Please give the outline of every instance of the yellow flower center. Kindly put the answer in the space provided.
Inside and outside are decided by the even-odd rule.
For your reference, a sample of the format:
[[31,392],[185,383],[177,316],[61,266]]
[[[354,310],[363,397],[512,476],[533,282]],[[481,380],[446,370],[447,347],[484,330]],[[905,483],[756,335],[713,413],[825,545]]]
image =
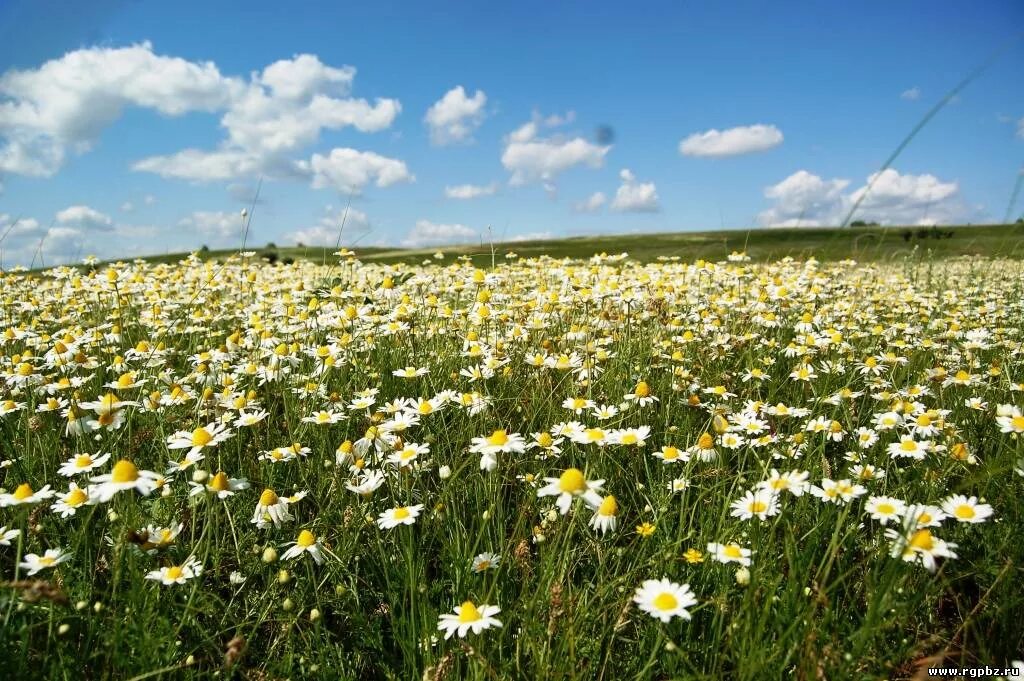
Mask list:
[[203,427],[199,427],[193,431],[191,438],[192,444],[194,446],[202,447],[208,444],[213,440],[213,436]]
[[69,506],[76,507],[87,501],[88,496],[84,491],[79,488],[77,488],[70,491],[63,501]]
[[220,492],[227,491],[229,488],[229,481],[227,475],[222,470],[214,476],[209,483],[209,488],[215,491]]
[[960,519],[973,519],[976,515],[976,510],[970,505],[966,504],[962,504],[957,506],[954,512],[955,516]]
[[679,451],[676,447],[672,446],[666,446],[663,450],[662,455],[665,460],[673,460],[679,457]]
[[117,381],[118,386],[123,388],[131,385],[134,381],[134,376],[129,373],[125,373],[120,376]]
[[174,580],[181,578],[183,575],[183,571],[182,567],[178,566],[173,566],[166,569],[166,578]]
[[698,447],[705,450],[714,448],[714,440],[712,436],[708,433],[703,433],[698,440]]
[[461,606],[458,620],[463,623],[468,623],[477,621],[482,619],[482,615],[472,601],[466,600]]
[[750,505],[749,510],[753,513],[762,513],[766,511],[768,507],[766,503],[759,500],[754,500]]
[[316,541],[316,537],[313,533],[307,530],[302,530],[298,536],[296,543],[296,545],[302,548],[306,548],[313,545]]
[[916,424],[921,427],[927,427],[931,425],[931,418],[926,414],[922,414],[916,418]]
[[1020,431],[1024,431],[1024,415],[1020,416],[1014,416],[1011,420],[1011,424],[1014,430]]
[[111,481],[115,483],[122,483],[133,482],[137,480],[139,476],[139,472],[136,466],[128,460],[122,459],[117,462],[113,467]]
[[497,429],[487,439],[487,443],[492,446],[504,446],[509,440],[506,430],[502,429]]
[[634,390],[634,395],[638,398],[644,398],[650,396],[650,389],[648,384],[644,381],[639,381]]
[[891,504],[884,502],[877,505],[876,510],[879,514],[888,515],[895,513],[895,507]]
[[913,452],[917,451],[918,447],[916,442],[912,440],[903,440],[900,445],[901,450],[909,452]]
[[638,439],[637,435],[632,433],[627,433],[622,436],[621,440],[622,444],[628,445],[632,445],[637,443]]
[[44,556],[40,558],[39,557],[38,561],[40,565],[47,567],[54,565],[56,561],[53,557],[48,556]]
[[13,494],[14,498],[20,501],[24,500],[32,496],[35,493],[29,483],[23,483],[18,486]]
[[563,472],[559,479],[559,487],[562,492],[572,494],[580,494],[586,490],[586,480],[581,470],[574,468],[570,468]]
[[272,506],[279,503],[279,496],[271,489],[268,488],[263,491],[259,500],[259,506]]
[[932,549],[934,546],[934,540],[931,532],[927,529],[921,529],[914,533],[909,542],[910,547],[927,551]]
[[604,498],[598,509],[598,514],[605,516],[616,516],[618,508],[617,502],[614,496],[610,495]]
[[661,593],[653,599],[653,604],[657,609],[665,611],[673,610],[678,607],[678,599],[671,593],[664,592]]
[[553,439],[551,435],[546,432],[542,432],[537,438],[537,442],[540,446],[545,448],[550,447],[553,443]]
[[605,436],[604,430],[599,428],[591,428],[585,430],[585,434],[588,440],[592,442],[603,440]]
[[742,558],[742,552],[739,546],[735,544],[729,544],[724,547],[723,552],[724,555],[729,558]]
[[407,507],[399,507],[394,509],[393,516],[395,520],[403,520],[407,518],[411,515]]

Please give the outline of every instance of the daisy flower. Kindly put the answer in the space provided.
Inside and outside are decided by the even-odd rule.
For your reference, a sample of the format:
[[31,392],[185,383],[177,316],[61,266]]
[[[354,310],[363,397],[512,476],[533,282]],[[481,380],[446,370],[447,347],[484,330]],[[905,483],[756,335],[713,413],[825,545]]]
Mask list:
[[646,580],[637,588],[633,600],[641,610],[664,623],[668,623],[674,617],[680,617],[686,620],[691,620],[691,615],[687,608],[694,606],[698,602],[688,584],[679,584],[663,578],[659,580]]
[[617,524],[618,505],[614,496],[608,495],[601,500],[588,524],[596,531],[603,535],[610,531],[615,531]]
[[225,472],[221,471],[210,478],[207,483],[190,482],[191,489],[188,496],[195,496],[205,492],[212,495],[216,495],[218,499],[225,499],[234,495],[235,492],[247,489],[251,486],[248,481],[244,479],[229,478]]
[[781,473],[775,469],[771,469],[769,478],[758,483],[757,487],[761,489],[766,489],[778,494],[785,490],[799,497],[805,492],[809,490],[810,486],[807,481],[809,477],[809,472],[805,471],[789,471],[785,473]]
[[95,455],[84,453],[75,456],[68,460],[58,469],[58,473],[64,476],[69,477],[82,473],[89,472],[107,462],[112,455],[108,453],[102,453]]
[[732,510],[731,515],[747,521],[755,516],[761,520],[765,520],[769,517],[778,514],[777,494],[773,490],[761,488],[754,491],[748,491],[744,497],[731,503]]
[[868,492],[863,486],[854,484],[848,479],[836,481],[826,478],[821,480],[821,486],[810,486],[810,493],[827,503],[844,504]]
[[162,567],[146,574],[145,579],[158,581],[163,585],[167,586],[172,585],[184,585],[188,580],[199,576],[202,572],[202,565],[194,557],[190,557],[181,565],[175,565]]
[[264,529],[272,523],[276,527],[280,527],[283,523],[294,520],[288,509],[289,503],[287,499],[281,499],[273,489],[265,488],[259,499],[251,521],[259,529]]
[[346,484],[346,489],[365,497],[369,496],[384,483],[385,477],[381,471],[369,469],[364,471],[362,476],[355,479],[352,483]]
[[430,449],[428,444],[406,443],[402,449],[389,456],[387,461],[399,468],[412,464],[419,456],[429,454]]
[[735,562],[743,566],[748,566],[752,563],[750,557],[752,553],[751,549],[744,548],[736,543],[723,544],[715,543],[709,543],[707,546],[707,552],[712,555],[715,560],[724,564]]
[[902,500],[891,497],[883,496],[870,496],[865,505],[865,512],[869,515],[871,519],[879,522],[880,524],[885,525],[891,520],[899,523],[906,510],[906,505]]
[[419,368],[411,366],[406,367],[401,369],[397,369],[392,372],[392,375],[401,378],[405,378],[409,379],[419,377],[429,373],[429,369],[425,367],[421,367]]
[[303,529],[299,534],[295,542],[291,542],[285,545],[290,547],[282,554],[282,558],[288,560],[296,558],[300,556],[304,553],[308,553],[318,565],[323,563],[324,557],[321,547],[317,538],[313,533],[308,530]]
[[637,428],[630,428],[614,431],[610,433],[608,439],[609,443],[626,446],[630,446],[643,447],[646,440],[650,434],[650,427],[645,425]]
[[81,488],[73,482],[71,482],[67,493],[59,497],[57,501],[51,505],[51,509],[55,512],[60,513],[62,517],[66,518],[74,515],[81,506],[89,503],[90,499],[89,491]]
[[602,502],[602,497],[598,494],[605,480],[598,480],[588,481],[581,470],[574,468],[568,468],[557,478],[545,477],[546,486],[539,489],[537,493],[537,497],[557,496],[556,504],[563,516],[567,513],[575,497],[582,497],[587,504],[593,508],[599,507]]
[[670,464],[689,461],[690,455],[688,452],[682,451],[671,445],[664,445],[660,450],[651,454],[655,457],[661,459],[664,464]]
[[481,454],[480,469],[488,472],[493,471],[497,464],[496,455],[500,453],[521,453],[525,451],[526,447],[523,437],[515,432],[510,434],[504,429],[497,429],[489,436],[473,437],[469,452]]
[[964,523],[982,523],[994,513],[990,505],[978,502],[977,498],[973,496],[969,497],[962,495],[952,495],[941,502],[941,509],[950,517]]
[[17,487],[13,493],[6,493],[0,494],[0,507],[35,504],[48,499],[54,496],[55,492],[50,489],[50,485],[46,485],[36,492],[29,483],[22,483]]
[[469,600],[465,600],[461,605],[454,608],[454,614],[446,613],[439,616],[438,629],[444,632],[446,640],[457,633],[460,638],[464,638],[469,631],[476,634],[493,627],[502,627],[502,623],[493,616],[500,613],[500,607],[483,604],[478,606]]
[[126,459],[120,459],[113,467],[111,473],[90,478],[95,485],[96,500],[101,503],[107,503],[116,493],[133,489],[146,497],[158,487],[162,476],[154,472],[146,470],[139,470],[134,463]]
[[484,552],[474,557],[472,561],[471,568],[474,573],[480,573],[490,569],[495,569],[500,565],[501,555],[489,552]]
[[997,412],[997,416],[996,421],[1002,433],[1024,434],[1024,414],[1019,407],[1008,405],[999,405]]
[[10,546],[12,540],[21,534],[21,529],[10,529],[6,526],[2,526],[0,529],[0,545],[6,546]]
[[958,546],[952,543],[948,543],[933,535],[928,528],[920,528],[908,532],[901,530],[890,529],[885,531],[885,536],[892,541],[891,557],[899,557],[906,562],[919,563],[931,572],[935,571],[937,566],[936,558],[958,558],[952,550]]
[[413,525],[424,507],[422,504],[409,506],[402,506],[389,509],[378,515],[377,524],[381,529],[392,529],[400,525]]
[[26,570],[26,576],[32,576],[45,569],[53,568],[71,558],[72,554],[59,548],[55,549],[47,549],[42,556],[33,553],[25,555],[18,567]]

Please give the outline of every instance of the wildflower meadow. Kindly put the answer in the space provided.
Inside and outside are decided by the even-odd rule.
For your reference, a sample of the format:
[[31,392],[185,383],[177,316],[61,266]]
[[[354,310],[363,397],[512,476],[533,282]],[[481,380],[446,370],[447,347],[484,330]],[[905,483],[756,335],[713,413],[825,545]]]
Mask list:
[[1011,666],[1024,649],[1024,504],[1024,268],[1020,261],[979,258],[866,262],[791,259],[756,264],[739,252],[717,262],[610,255],[521,258],[504,248],[485,266],[439,252],[418,264],[369,264],[345,249],[319,263],[266,263],[250,251],[204,261],[95,263],[0,275],[0,597],[2,678],[105,679],[841,679],[920,678],[927,666]]

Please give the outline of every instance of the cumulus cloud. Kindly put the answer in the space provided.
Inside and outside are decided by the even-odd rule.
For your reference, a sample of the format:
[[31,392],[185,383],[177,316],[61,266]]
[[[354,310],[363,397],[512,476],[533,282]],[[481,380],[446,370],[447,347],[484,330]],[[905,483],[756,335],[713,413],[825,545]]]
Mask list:
[[741,126],[723,130],[712,129],[704,132],[692,134],[680,142],[679,150],[682,155],[700,157],[725,157],[765,151],[781,145],[784,138],[782,132],[774,125],[757,124],[749,126]]
[[403,246],[411,248],[439,245],[448,245],[473,241],[479,236],[477,231],[462,224],[455,223],[447,224],[440,224],[425,220],[418,220],[413,228],[407,234],[402,242]]
[[483,91],[478,89],[472,97],[468,96],[463,86],[459,85],[445,93],[443,97],[432,105],[426,113],[424,120],[430,132],[431,141],[436,145],[443,145],[471,141],[473,132],[481,125],[486,114],[485,109],[487,98]]
[[149,42],[122,48],[97,47],[75,50],[33,69],[9,70],[0,75],[0,172],[51,177],[63,164],[69,152],[82,153],[94,146],[104,129],[120,117],[124,109],[132,105],[172,117],[197,111],[221,114],[220,124],[227,136],[215,149],[185,149],[174,153],[141,159],[133,165],[134,170],[198,182],[231,180],[260,174],[270,177],[302,177],[292,154],[318,141],[322,131],[350,127],[367,134],[389,128],[402,109],[399,100],[381,97],[371,101],[350,96],[356,70],[350,66],[333,67],[322,63],[316,55],[302,54],[275,62],[245,78],[224,76],[213,62],[197,62],[156,54]]
[[126,105],[152,109],[164,115],[177,116],[193,111],[215,111],[223,108],[245,88],[240,80],[224,77],[213,62],[196,62],[153,54],[150,42],[123,48],[90,48],[70,52],[35,69],[9,70],[0,75],[0,132],[4,145],[0,150],[0,171],[36,176],[51,176],[61,167],[68,147],[79,152],[88,150],[98,139],[103,129],[119,118]]
[[404,162],[374,153],[347,148],[334,148],[328,155],[314,154],[309,162],[300,166],[311,174],[313,188],[333,188],[343,193],[360,194],[365,187],[371,183],[381,188],[404,182],[411,182],[415,180]]
[[59,225],[44,227],[35,218],[23,218],[17,219],[5,214],[0,214],[0,268],[16,265],[35,265],[65,262],[77,256],[82,250],[84,243],[84,234],[82,230],[74,227]]
[[461,200],[468,200],[481,197],[494,195],[498,189],[498,183],[492,183],[488,185],[480,185],[466,184],[451,186],[446,186],[444,192],[446,198]]
[[354,232],[363,233],[371,230],[372,226],[366,213],[350,207],[336,213],[325,216],[315,225],[286,234],[285,241],[312,246],[334,247],[339,244],[339,240]]
[[245,222],[241,217],[239,213],[218,211],[196,211],[179,221],[179,227],[191,230],[203,235],[218,238],[241,237],[245,227]]
[[957,181],[945,182],[929,174],[916,175],[902,174],[892,168],[870,175],[862,186],[847,192],[850,181],[845,179],[826,180],[805,170],[798,171],[777,184],[765,189],[764,195],[775,204],[758,215],[758,222],[765,226],[823,226],[840,224],[853,205],[863,197],[854,218],[888,224],[935,224],[959,222],[967,218],[971,212],[960,199]]
[[[575,166],[598,168],[603,167],[605,156],[612,147],[595,144],[581,137],[568,137],[557,135],[546,137],[540,137],[540,127],[551,122],[535,115],[534,119],[514,131],[507,137],[501,160],[504,167],[511,172],[510,184],[519,185],[539,181],[550,185],[557,175]],[[553,124],[561,124],[568,121],[559,117]]]
[[901,99],[909,101],[914,101],[919,99],[921,95],[921,91],[919,87],[915,86],[902,92],[900,96]]
[[549,231],[544,231],[542,232],[533,232],[518,234],[510,236],[507,240],[509,242],[515,243],[527,241],[540,241],[553,239],[554,237],[553,233]]
[[652,182],[640,183],[629,169],[623,169],[620,173],[621,183],[611,204],[611,209],[620,212],[657,212],[660,208],[655,184]]
[[606,203],[607,199],[603,192],[595,192],[586,199],[575,204],[574,208],[575,212],[588,213],[596,212]]
[[104,231],[109,231],[113,229],[114,223],[111,217],[85,205],[74,205],[56,213],[56,222],[62,226],[89,230]]

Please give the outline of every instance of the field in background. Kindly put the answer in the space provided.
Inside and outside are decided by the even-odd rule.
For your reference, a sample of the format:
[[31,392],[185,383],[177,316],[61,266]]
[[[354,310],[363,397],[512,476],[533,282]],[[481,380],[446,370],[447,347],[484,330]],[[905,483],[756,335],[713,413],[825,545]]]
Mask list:
[[[676,257],[685,262],[699,260],[721,260],[734,250],[746,252],[752,260],[764,262],[790,257],[801,259],[812,257],[824,261],[851,259],[868,261],[893,260],[909,257],[949,257],[977,255],[1024,258],[1024,223],[1004,225],[921,227],[785,228],[568,237],[559,239],[500,242],[500,234],[495,234],[494,252],[499,258],[511,251],[525,258],[540,256],[583,258],[602,251],[609,253],[628,252],[631,258],[644,262],[652,261],[661,256]],[[440,250],[449,255],[470,255],[477,266],[487,266],[491,260],[491,243],[481,243],[406,249],[396,248],[363,247],[343,237],[341,244],[357,251],[361,260],[368,263],[418,263]],[[248,244],[249,248],[264,256],[273,253],[277,260],[308,260],[316,262],[333,262],[333,248],[313,246],[295,247]],[[148,262],[178,262],[188,253],[146,256]],[[235,253],[237,249],[201,251],[199,257],[217,259]]]

